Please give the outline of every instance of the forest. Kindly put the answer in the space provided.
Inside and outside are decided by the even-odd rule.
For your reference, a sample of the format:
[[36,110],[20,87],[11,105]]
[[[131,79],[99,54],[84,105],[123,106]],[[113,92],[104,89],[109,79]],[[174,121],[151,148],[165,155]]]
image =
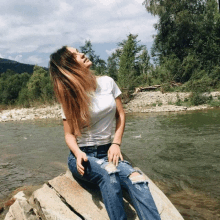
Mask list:
[[[92,69],[96,75],[109,75],[116,81],[123,92],[123,96],[129,99],[136,87],[144,87],[154,85],[161,85],[161,92],[168,92],[177,91],[184,92],[188,91],[192,92],[191,100],[191,104],[196,105],[208,102],[213,98],[202,96],[202,93],[220,89],[220,14],[217,0],[145,0],[143,3],[147,11],[159,18],[155,25],[156,33],[151,51],[148,51],[146,45],[141,44],[137,35],[129,33],[122,42],[119,42],[114,52],[108,57],[107,62],[94,52],[91,40],[85,41],[85,45],[80,47],[80,51],[84,53],[93,62]],[[27,107],[31,106],[35,103],[54,103],[55,99],[48,70],[42,67],[34,66],[32,73],[27,72],[19,73],[14,70],[9,69],[0,75],[0,102],[1,106],[16,105]],[[173,87],[173,83],[179,83],[180,87]]]

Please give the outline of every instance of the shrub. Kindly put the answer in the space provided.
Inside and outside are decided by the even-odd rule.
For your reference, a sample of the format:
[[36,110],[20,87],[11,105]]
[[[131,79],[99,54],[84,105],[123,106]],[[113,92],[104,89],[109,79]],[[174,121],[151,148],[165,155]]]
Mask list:
[[179,98],[175,103],[176,106],[182,106],[182,102]]
[[195,54],[190,54],[184,58],[182,63],[181,65],[182,71],[181,78],[181,82],[186,82],[192,78],[192,77],[195,73],[196,71],[197,73],[200,68],[200,62],[198,58]]
[[210,71],[209,76],[215,81],[213,82],[217,84],[219,82],[220,78],[220,66],[216,66],[211,70],[213,71]]
[[193,92],[190,98],[190,101],[192,105],[197,105],[195,106],[199,105],[206,104],[208,100],[208,97],[204,96],[200,93],[198,93],[194,92],[194,94]]
[[124,89],[122,89],[122,93],[121,97],[122,99],[122,103],[125,104],[129,102],[133,97],[133,95],[132,97],[133,91],[132,90]]
[[174,91],[174,88],[169,84],[171,83],[162,83],[161,86],[161,90],[162,94],[164,92],[170,92]]
[[30,105],[28,93],[28,89],[27,87],[23,87],[19,93],[18,99],[17,102],[18,105],[22,105],[24,107],[30,107]]
[[193,76],[185,85],[186,87],[186,91],[191,91],[195,93],[209,92],[211,88],[212,80],[207,74],[203,75],[204,74],[204,70],[202,71],[200,71]]
[[209,103],[210,106],[213,107],[220,107],[220,101],[218,100],[211,100]]

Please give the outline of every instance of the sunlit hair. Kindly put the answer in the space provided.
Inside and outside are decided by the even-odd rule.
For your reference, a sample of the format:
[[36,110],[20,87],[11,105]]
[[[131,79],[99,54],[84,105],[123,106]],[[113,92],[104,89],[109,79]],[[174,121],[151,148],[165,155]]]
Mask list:
[[58,50],[50,56],[49,69],[53,81],[54,89],[55,93],[58,100],[62,105],[67,121],[70,127],[73,134],[77,136],[81,136],[81,131],[83,127],[89,126],[90,118],[89,112],[90,104],[91,93],[95,91],[96,87],[96,78],[94,74],[87,68],[81,65],[76,61],[75,56],[76,54],[69,51],[67,45]]

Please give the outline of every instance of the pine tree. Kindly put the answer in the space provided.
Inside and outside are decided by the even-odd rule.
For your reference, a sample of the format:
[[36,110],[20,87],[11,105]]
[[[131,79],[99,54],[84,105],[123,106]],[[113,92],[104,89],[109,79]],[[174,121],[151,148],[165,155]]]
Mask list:
[[139,45],[137,39],[138,35],[134,35],[130,34],[127,36],[127,40],[124,40],[118,44],[119,48],[119,62],[118,81],[119,85],[124,89],[133,89],[136,85],[135,79],[136,81],[136,79],[140,74],[138,62],[138,56],[139,52],[143,49],[144,45]]
[[108,75],[114,79],[116,82],[118,77],[119,61],[119,57],[117,53],[117,51],[113,53],[108,57],[107,62],[107,75]]

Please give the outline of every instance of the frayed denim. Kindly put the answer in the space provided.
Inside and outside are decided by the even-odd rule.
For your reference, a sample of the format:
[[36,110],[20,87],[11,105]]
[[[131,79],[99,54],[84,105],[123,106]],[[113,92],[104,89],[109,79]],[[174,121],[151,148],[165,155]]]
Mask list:
[[117,167],[111,163],[108,162],[107,153],[110,144],[99,147],[94,146],[92,147],[85,147],[79,148],[87,154],[88,161],[85,168],[85,174],[82,176],[78,173],[76,163],[76,159],[74,155],[70,152],[68,159],[68,165],[70,170],[74,176],[82,180],[95,184],[99,186],[106,209],[111,220],[123,220],[127,219],[124,207],[121,187],[123,187],[128,191],[139,218],[141,220],[159,220],[161,219],[151,194],[149,190],[148,183],[143,177],[142,175],[130,177],[133,172],[139,172],[134,169],[128,161],[120,161]]

